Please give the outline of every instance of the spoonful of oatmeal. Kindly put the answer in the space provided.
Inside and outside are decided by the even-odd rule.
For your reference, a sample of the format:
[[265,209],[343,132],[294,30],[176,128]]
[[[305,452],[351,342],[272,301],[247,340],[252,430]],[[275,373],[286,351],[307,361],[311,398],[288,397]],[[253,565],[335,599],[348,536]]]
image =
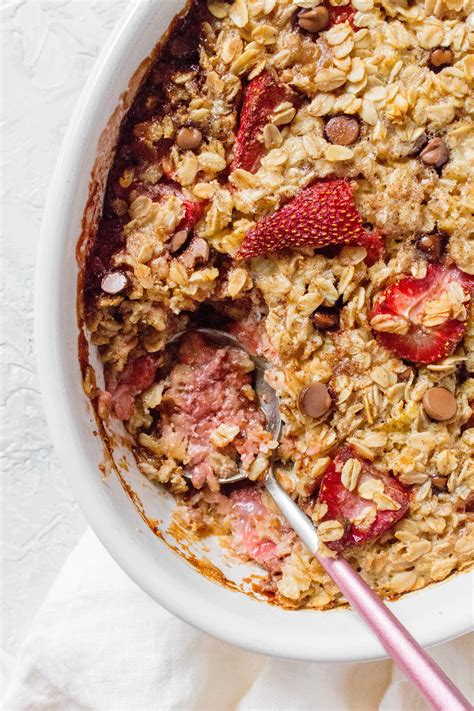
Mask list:
[[[393,477],[379,470],[347,446],[338,449],[322,479],[317,502],[321,514],[318,528],[278,483],[273,471],[273,453],[278,444],[282,424],[278,396],[265,377],[268,364],[265,359],[252,355],[235,336],[216,329],[196,328],[178,333],[168,342],[179,346],[177,362],[173,369],[171,387],[173,404],[169,416],[172,427],[186,433],[191,466],[185,476],[198,488],[206,481],[211,489],[246,479],[259,479],[291,527],[335,583],[353,608],[368,624],[387,652],[435,709],[455,711],[471,709],[469,702],[410,634],[384,603],[340,554],[345,549],[376,539],[403,517],[409,506],[410,492]],[[317,416],[328,409],[327,394],[324,388],[303,391],[300,407]],[[210,449],[218,454],[209,454]]]

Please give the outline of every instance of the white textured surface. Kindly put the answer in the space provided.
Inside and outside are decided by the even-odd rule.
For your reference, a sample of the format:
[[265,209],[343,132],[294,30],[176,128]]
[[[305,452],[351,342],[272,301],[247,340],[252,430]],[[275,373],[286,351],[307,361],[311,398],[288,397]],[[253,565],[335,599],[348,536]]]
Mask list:
[[42,212],[50,178],[65,130],[79,94],[100,50],[128,0],[1,0],[2,38],[2,213],[1,248],[2,260],[0,290],[2,320],[0,346],[2,366],[1,394],[2,538],[2,564],[3,648],[14,654],[64,559],[85,526],[84,518],[75,503],[52,447],[42,407],[32,340],[34,263]]

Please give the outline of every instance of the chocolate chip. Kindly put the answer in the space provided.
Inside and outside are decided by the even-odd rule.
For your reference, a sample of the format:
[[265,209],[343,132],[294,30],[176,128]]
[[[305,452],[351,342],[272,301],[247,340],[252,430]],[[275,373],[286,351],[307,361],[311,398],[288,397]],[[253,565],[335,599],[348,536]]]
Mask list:
[[448,160],[449,156],[447,147],[443,140],[439,137],[435,137],[427,144],[420,154],[421,161],[427,166],[437,168],[441,168]]
[[466,513],[470,513],[470,514],[474,513],[474,495],[472,492],[468,497],[465,504],[465,509]]
[[188,238],[188,230],[180,230],[174,234],[171,240],[170,247],[170,251],[173,253],[177,252],[185,243]]
[[198,148],[202,141],[202,134],[200,130],[196,128],[183,127],[179,131],[177,135],[176,142],[179,148],[186,150],[192,150]]
[[312,317],[312,321],[315,328],[319,330],[328,330],[333,329],[338,327],[339,323],[339,317],[338,313],[334,312],[326,311],[316,311]]
[[457,408],[456,399],[450,391],[442,387],[433,387],[425,392],[422,399],[424,409],[431,419],[438,421],[445,421],[451,419],[456,414]]
[[452,50],[448,48],[441,48],[441,47],[431,51],[429,58],[429,65],[430,69],[436,73],[440,71],[447,66],[450,66],[452,63],[454,58],[454,54]]
[[298,400],[298,406],[303,413],[314,418],[319,418],[328,412],[331,406],[331,398],[327,386],[324,384],[319,382],[315,382],[301,390]]
[[447,487],[447,477],[437,476],[439,477],[433,477],[431,481],[432,481],[432,484],[436,489],[441,490],[445,490]]
[[443,253],[447,239],[445,235],[438,233],[422,235],[416,243],[417,248],[431,261],[439,261]]
[[320,5],[314,9],[299,14],[298,19],[298,24],[300,28],[311,33],[317,33],[325,29],[329,23],[329,10],[324,6]]
[[128,282],[126,274],[120,271],[108,272],[102,279],[101,284],[101,289],[106,293],[112,295],[118,294],[120,292],[127,286]]
[[345,146],[349,146],[353,144],[357,141],[360,131],[360,126],[358,121],[355,117],[346,115],[339,115],[329,119],[325,125],[324,129],[325,137],[330,143]]

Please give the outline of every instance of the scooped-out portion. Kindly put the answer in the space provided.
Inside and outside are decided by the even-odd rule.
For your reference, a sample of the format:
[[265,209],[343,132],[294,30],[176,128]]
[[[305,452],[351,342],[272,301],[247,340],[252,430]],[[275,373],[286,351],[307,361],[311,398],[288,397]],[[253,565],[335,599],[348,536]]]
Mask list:
[[250,357],[241,349],[229,347],[217,347],[197,333],[190,332],[184,338],[180,346],[171,372],[161,384],[162,392],[161,401],[155,412],[158,417],[156,427],[151,435],[141,434],[142,443],[173,458],[180,463],[183,474],[190,478],[195,489],[200,489],[206,484],[212,492],[220,490],[219,479],[232,479],[242,470],[248,478],[255,479],[266,469],[270,452],[277,444],[266,430],[265,416],[260,409],[252,382],[254,365]]

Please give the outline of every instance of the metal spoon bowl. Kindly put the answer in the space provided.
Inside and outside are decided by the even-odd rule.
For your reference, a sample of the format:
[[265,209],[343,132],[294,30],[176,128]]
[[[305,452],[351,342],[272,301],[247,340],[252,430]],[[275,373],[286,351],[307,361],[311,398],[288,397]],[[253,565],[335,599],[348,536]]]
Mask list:
[[[264,486],[289,524],[332,579],[351,605],[374,632],[387,652],[433,707],[440,711],[468,711],[472,708],[469,702],[417,642],[381,599],[377,596],[344,558],[321,553],[321,547],[317,531],[312,522],[280,485],[274,476],[271,463],[263,482]],[[281,419],[277,394],[265,380],[264,375],[268,365],[265,360],[254,356],[248,352],[236,338],[222,331],[214,329],[197,328],[177,333],[168,343],[176,343],[191,331],[197,332],[218,345],[228,345],[239,348],[247,353],[255,364],[256,374],[255,388],[261,409],[267,417],[268,429],[276,440],[280,437]],[[220,480],[223,485],[246,479],[246,472],[240,471],[235,477]]]

